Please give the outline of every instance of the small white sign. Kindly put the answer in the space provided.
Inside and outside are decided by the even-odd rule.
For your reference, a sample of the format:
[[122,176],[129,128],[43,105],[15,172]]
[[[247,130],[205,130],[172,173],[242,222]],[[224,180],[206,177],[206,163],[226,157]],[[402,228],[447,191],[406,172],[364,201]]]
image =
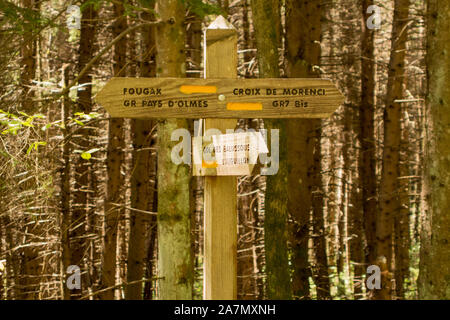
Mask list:
[[260,132],[242,132],[240,133],[235,133],[212,136],[213,143],[216,161],[219,166],[232,166],[239,165],[256,164],[259,154],[264,153],[268,153],[268,150],[264,140]]
[[241,132],[216,135],[211,135],[212,143],[207,144],[203,144],[200,139],[194,139],[194,165],[201,165],[202,170],[209,169],[215,169],[216,175],[247,175],[251,174],[253,168],[257,162],[259,154],[268,153],[268,149],[264,139],[260,132]]

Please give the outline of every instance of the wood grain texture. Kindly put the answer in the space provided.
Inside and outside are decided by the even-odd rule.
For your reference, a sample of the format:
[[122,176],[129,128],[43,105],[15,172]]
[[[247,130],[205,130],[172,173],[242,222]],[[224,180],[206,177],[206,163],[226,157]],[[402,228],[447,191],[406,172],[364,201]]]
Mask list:
[[[232,176],[223,177],[205,176],[204,195],[205,202],[204,207],[204,252],[205,256],[204,267],[204,300],[232,300],[237,298],[237,178]],[[237,78],[237,31],[221,16],[205,30],[205,59],[206,77]],[[205,129],[216,128],[224,132],[228,129],[235,129],[237,119],[206,119]]]
[[[339,106],[343,101],[343,97],[331,81],[326,79],[294,79],[290,78],[248,79],[221,79],[217,76],[213,79],[153,78],[112,78],[96,96],[96,101],[106,109],[112,117],[119,117],[145,119],[152,118],[325,118],[330,116]],[[207,50],[213,51],[221,56],[223,60],[219,62],[219,66],[207,66],[206,73],[218,74],[220,70],[225,71],[229,65],[225,60],[225,54],[235,56],[231,52],[215,48],[219,40],[211,41],[212,48]],[[218,90],[214,93],[183,93],[182,86],[189,86],[190,90],[195,86],[199,86],[199,92],[206,87],[216,86]],[[228,104],[238,103],[249,104],[262,103],[262,110],[237,110]],[[229,38],[228,33],[224,33],[224,39]],[[276,95],[267,93],[269,89],[272,93],[276,90]],[[218,36],[215,31],[215,40]]]

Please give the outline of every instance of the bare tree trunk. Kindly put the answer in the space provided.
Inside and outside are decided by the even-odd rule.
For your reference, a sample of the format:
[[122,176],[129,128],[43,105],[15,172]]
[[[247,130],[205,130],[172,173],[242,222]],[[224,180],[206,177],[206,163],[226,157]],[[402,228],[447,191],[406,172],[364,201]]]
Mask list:
[[344,105],[343,128],[342,167],[343,172],[342,177],[341,208],[339,222],[339,257],[338,261],[339,283],[340,294],[346,297],[347,285],[346,281],[349,277],[349,244],[348,240],[349,218],[349,214],[352,209],[350,205],[353,200],[351,197],[352,181],[352,154],[354,153],[353,142],[351,138],[352,132],[353,112],[352,110],[354,101],[358,98],[353,89],[353,83],[350,72],[351,68],[349,61],[343,62],[346,70],[344,78],[345,86],[348,91],[347,101],[350,103]]
[[[70,227],[70,216],[71,212],[70,207],[70,198],[71,194],[70,177],[71,164],[70,157],[70,145],[68,141],[65,141],[62,148],[62,155],[63,161],[61,173],[61,196],[60,231],[62,269],[61,273],[64,279],[68,267],[70,264],[70,259],[71,257],[69,231]],[[65,140],[69,133],[69,129],[67,127],[71,101],[67,93],[63,98],[61,117],[63,125],[63,136]],[[63,66],[62,73],[64,86],[69,85],[69,65]],[[63,280],[63,299],[70,299],[70,293]]]
[[428,203],[422,237],[419,290],[419,296],[423,299],[450,299],[450,189],[450,171],[449,162],[450,136],[448,130],[450,122],[450,89],[449,85],[450,75],[450,3],[446,1],[428,0],[427,62],[428,70],[427,125],[428,123],[427,134],[425,169],[426,175],[424,182],[424,197]]
[[[27,300],[38,299],[40,292],[41,272],[42,256],[40,256],[41,245],[35,244],[41,235],[42,227],[40,216],[36,218],[32,218],[30,213],[24,212],[25,221],[23,223],[24,236],[22,242],[33,245],[26,246],[14,254],[21,255],[21,260],[20,264],[21,270],[18,284],[20,294],[17,298]],[[25,32],[23,38],[23,42],[20,48],[21,54],[20,65],[21,63],[20,83],[22,88],[21,97],[21,106],[20,111],[31,114],[37,111],[36,103],[33,101],[34,93],[31,88],[37,69],[37,61],[36,54],[37,42],[32,32]],[[33,0],[21,0],[22,6],[27,10],[40,11],[39,1]],[[30,190],[33,187],[29,185]]]
[[[287,120],[288,166],[289,170],[288,177],[288,210],[293,219],[293,236],[291,241],[293,249],[293,293],[295,297],[302,299],[308,299],[310,295],[308,279],[311,274],[308,258],[309,220],[311,210],[314,184],[314,175],[319,174],[320,166],[314,165],[314,150],[320,151],[314,143],[320,143],[319,128],[322,121],[313,119],[303,120]],[[312,68],[320,63],[320,45],[315,42],[320,42],[321,32],[322,4],[317,1],[300,1],[286,0],[286,73],[288,77],[317,77],[317,72]],[[327,262],[322,261],[322,270],[326,270]],[[318,250],[322,252],[318,257],[323,257],[323,248],[319,247]],[[315,225],[319,230],[323,230],[323,226]],[[308,171],[315,168],[314,172]],[[318,223],[323,222],[323,218]]]
[[[33,33],[28,31],[24,33],[23,42],[20,47],[21,55],[20,65],[22,66],[20,77],[20,81],[22,89],[21,96],[21,111],[27,113],[32,114],[36,109],[33,100],[34,93],[31,89],[32,81],[34,79],[36,72],[36,40]],[[39,0],[20,0],[24,9],[31,10],[39,10]]]
[[[354,126],[358,119],[355,112],[360,104],[359,89],[359,75],[361,71],[361,63],[357,57],[361,55],[358,39],[359,29],[357,19],[360,15],[358,2],[348,2],[339,4],[341,8],[338,15],[342,22],[350,22],[341,24],[339,33],[343,45],[341,57],[342,74],[340,78],[341,83],[345,90],[346,102],[343,108],[342,147],[342,185],[341,216],[339,223],[340,245],[339,268],[339,287],[342,291],[342,296],[347,296],[348,291],[352,286],[355,294],[360,294],[362,288],[361,284],[364,271],[362,265],[364,261],[363,254],[363,213],[359,189],[359,183],[357,171],[359,152],[354,136],[360,136],[360,125]],[[349,284],[350,278],[350,259],[354,264],[354,273],[353,284]]]
[[[401,206],[398,213],[394,216],[395,244],[394,248],[395,262],[395,293],[396,299],[405,299],[405,281],[409,275],[409,267],[410,263],[409,254],[409,250],[411,246],[410,235],[410,218],[409,220],[410,204],[409,196],[410,190],[410,180],[408,177],[410,174],[410,167],[409,156],[414,152],[408,147],[410,146],[409,135],[414,133],[409,131],[407,123],[410,119],[403,117],[401,128],[401,149],[399,165],[399,197]],[[405,106],[401,108],[403,114],[407,114]]]
[[329,243],[327,248],[328,256],[328,265],[330,269],[337,268],[337,261],[339,249],[339,230],[338,226],[340,207],[338,204],[339,177],[335,169],[338,165],[338,160],[340,156],[341,149],[336,147],[337,143],[337,137],[331,135],[330,140],[330,149],[328,153],[332,156],[331,157],[329,165],[329,169],[332,174],[328,183],[327,198],[327,218],[328,226],[327,230]]
[[314,146],[313,166],[310,171],[312,176],[311,192],[312,202],[313,245],[314,249],[316,266],[315,267],[316,271],[314,274],[313,278],[316,285],[317,299],[322,300],[331,299],[326,246],[324,223],[324,188],[322,180],[322,164],[321,125],[320,121],[316,121],[319,125],[315,130],[313,134],[314,138]]
[[359,174],[361,186],[362,200],[362,207],[364,219],[364,228],[366,240],[366,262],[374,263],[376,256],[375,248],[376,246],[376,218],[377,214],[376,181],[376,151],[374,127],[375,99],[375,73],[374,40],[374,30],[367,28],[366,23],[369,16],[366,12],[367,8],[374,4],[373,0],[362,0],[362,25],[363,32],[361,44],[361,64],[364,66],[361,71],[361,101],[359,111],[360,134],[358,137],[361,149],[359,153]]
[[[136,167],[135,176],[135,184],[136,191],[142,188],[147,184],[146,191],[147,196],[140,199],[141,204],[136,203],[137,207],[147,208],[148,211],[157,212],[157,170],[156,166],[157,160],[155,148],[156,146],[156,121],[142,120],[135,120],[135,148],[138,148],[135,155],[137,166],[141,166],[140,170]],[[152,77],[156,76],[156,55],[155,28],[152,26],[143,33],[144,54],[141,58],[141,76]],[[145,269],[145,278],[150,279],[154,277],[156,270],[157,248],[157,221],[156,216],[149,217],[148,240]],[[155,289],[154,285],[154,281],[146,281],[144,287],[144,299],[149,300],[153,298]],[[154,16],[143,15],[149,20],[153,20]],[[153,1],[149,4],[154,7],[156,1]]]
[[[108,145],[106,162],[107,172],[107,182],[106,195],[104,211],[104,231],[103,260],[102,277],[101,282],[103,288],[115,287],[116,281],[117,251],[118,228],[120,219],[124,213],[124,209],[118,205],[122,204],[124,200],[123,193],[124,178],[121,172],[122,164],[124,161],[124,155],[123,150],[125,146],[123,129],[124,123],[124,119],[119,118],[109,119],[108,132]],[[115,77],[124,76],[126,63],[127,47],[127,40],[125,36],[113,46],[113,71]],[[115,3],[113,5],[115,21],[113,27],[113,37],[117,36],[127,28],[127,21],[123,4]],[[113,300],[115,296],[115,288],[105,291],[99,296],[103,300]]]
[[[87,284],[85,264],[85,257],[87,260],[87,242],[85,234],[87,219],[87,215],[89,211],[88,201],[89,179],[92,168],[88,160],[82,159],[78,153],[74,162],[75,180],[73,195],[71,225],[70,233],[71,243],[71,265],[76,265],[80,267],[82,275],[81,286],[81,290],[75,289],[71,291],[71,298],[75,299],[80,297],[82,291]],[[82,12],[79,49],[78,68],[80,72],[94,56],[94,48],[96,20],[98,14],[93,4],[88,4]],[[89,70],[80,77],[78,84],[87,84],[83,90],[78,91],[76,112],[90,113],[92,109],[92,76]],[[90,130],[87,128],[80,128],[73,140],[76,148],[85,151],[90,150]]]
[[[190,195],[191,224],[192,228],[191,236],[192,250],[192,256],[194,263],[195,276],[194,283],[194,287],[202,282],[202,276],[203,268],[201,268],[203,240],[202,230],[203,222],[203,181],[203,177],[192,177],[191,180],[192,191]],[[187,61],[188,64],[187,69],[188,70],[187,77],[192,78],[199,78],[203,76],[202,63],[202,19],[194,13],[190,13],[188,16],[189,22],[188,20],[186,31],[186,41],[188,46]],[[189,126],[189,130],[193,135],[193,130],[194,120],[188,120]],[[196,299],[195,294],[199,292],[194,289],[193,294],[193,299]]]
[[[155,149],[154,133],[156,122],[152,120],[132,120],[133,134],[133,162],[131,182],[131,208],[155,213],[157,205],[155,196],[157,183],[156,178],[156,152],[151,149]],[[141,280],[145,274],[148,279],[153,277],[154,262],[156,239],[156,216],[145,215],[141,212],[130,210],[130,231],[127,282]],[[155,31],[153,26],[142,30],[142,47],[140,73],[141,77],[154,77],[156,73],[156,64]],[[151,299],[153,291],[153,281],[147,281],[144,285],[140,283],[128,285],[126,291],[126,299]],[[142,18],[148,20],[155,18],[145,13]],[[155,6],[153,1],[150,6]]]
[[[387,91],[386,104],[384,112],[384,144],[382,165],[383,163],[380,187],[380,212],[377,218],[377,225],[376,229],[377,241],[377,259],[386,258],[388,271],[391,272],[392,256],[393,224],[393,218],[399,211],[401,205],[399,195],[399,186],[398,181],[399,175],[399,153],[401,132],[400,128],[401,110],[401,105],[394,100],[402,98],[405,67],[404,68],[406,45],[408,21],[409,0],[395,0],[394,15],[391,43],[391,52],[389,66]],[[391,299],[391,284],[387,277],[383,277],[382,282],[382,288],[375,291],[374,297],[377,299]]]

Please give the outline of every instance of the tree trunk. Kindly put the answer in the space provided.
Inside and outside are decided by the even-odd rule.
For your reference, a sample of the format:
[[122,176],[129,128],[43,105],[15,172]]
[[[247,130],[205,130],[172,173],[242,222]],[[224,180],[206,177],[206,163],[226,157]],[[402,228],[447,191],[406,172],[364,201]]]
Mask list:
[[[340,28],[339,34],[343,44],[340,56],[342,72],[339,78],[341,84],[345,92],[346,102],[343,107],[342,120],[343,124],[342,131],[342,190],[341,211],[342,215],[339,224],[340,244],[339,283],[339,289],[342,289],[342,295],[346,296],[351,286],[356,294],[360,294],[362,290],[361,282],[364,272],[362,264],[364,260],[363,255],[363,213],[359,188],[359,178],[356,173],[358,164],[359,149],[353,137],[360,136],[360,126],[353,125],[359,121],[356,111],[360,103],[359,88],[359,76],[361,72],[361,63],[357,57],[361,55],[361,49],[358,42],[358,35],[361,31],[358,27],[359,8],[360,4],[356,1],[346,3],[344,8],[341,2],[338,16],[343,21],[355,21],[351,23],[344,23]],[[349,285],[350,277],[350,259],[354,264],[354,271],[353,284]]]
[[[102,288],[114,287],[116,283],[117,244],[119,220],[124,213],[124,208],[116,206],[122,204],[124,200],[123,193],[124,178],[121,172],[122,163],[124,162],[124,154],[123,150],[125,146],[123,127],[124,125],[124,119],[120,118],[109,119],[108,134],[108,145],[106,162],[107,172],[107,183],[104,213],[105,217],[104,226],[104,238],[103,253]],[[127,43],[126,37],[124,37],[114,45],[113,52],[113,71],[115,77],[124,76],[124,68],[126,65]],[[113,5],[115,20],[113,26],[113,37],[117,36],[127,28],[127,21],[123,4],[115,3]],[[113,300],[115,296],[115,288],[102,292],[101,297],[102,300]]]
[[322,148],[321,141],[321,125],[320,121],[316,121],[318,125],[313,132],[313,140],[312,144],[314,145],[313,158],[313,166],[310,171],[311,183],[311,187],[310,191],[312,200],[313,237],[313,246],[315,255],[316,269],[313,277],[316,287],[317,299],[320,300],[331,299],[330,288],[330,284],[328,272],[328,265],[326,248],[326,244],[324,224],[324,189],[322,179],[322,156],[321,152]]
[[[203,178],[197,176],[191,178],[191,185],[192,191],[190,195],[191,224],[192,228],[191,237],[193,266],[195,271],[194,288],[202,282],[202,274],[197,274],[202,272],[201,263],[203,259],[203,253],[202,249],[203,245],[203,227],[203,205],[204,201],[203,194]],[[187,62],[189,63],[186,70],[191,71],[186,76],[190,78],[199,78],[203,76],[202,69],[202,18],[194,13],[192,13],[188,16],[189,22],[186,29],[186,40],[188,47]],[[188,119],[189,130],[193,135],[194,122],[192,119]],[[193,299],[196,299],[199,294],[199,291],[194,289],[193,294]]]
[[[21,97],[21,111],[26,113],[33,114],[36,110],[33,100],[34,93],[31,89],[32,81],[34,79],[36,72],[36,40],[33,33],[28,31],[24,33],[22,45],[20,47],[21,57],[20,64],[22,68],[20,75],[20,83],[22,88]],[[22,0],[22,7],[26,10],[39,10],[39,0]]]
[[[380,212],[377,218],[376,232],[377,246],[377,259],[386,258],[387,264],[387,272],[391,272],[392,256],[393,224],[394,215],[398,213],[401,205],[399,195],[399,186],[398,182],[399,174],[399,153],[401,132],[400,128],[401,110],[401,105],[394,100],[402,98],[405,68],[404,65],[405,59],[407,32],[408,20],[409,0],[395,0],[394,14],[391,41],[391,50],[389,66],[386,102],[384,113],[384,143],[382,165],[382,172],[380,186]],[[374,292],[374,299],[391,299],[391,286],[389,277],[382,277],[382,288]]]
[[[288,170],[288,210],[293,219],[293,235],[291,240],[293,249],[293,295],[301,299],[308,299],[310,295],[308,279],[311,273],[308,258],[309,220],[312,203],[312,193],[314,186],[314,175],[319,174],[320,166],[314,164],[314,150],[319,151],[315,143],[320,143],[320,136],[315,136],[320,132],[319,128],[322,121],[310,119],[306,120],[287,120]],[[321,40],[321,29],[322,7],[319,1],[300,1],[287,0],[286,5],[286,73],[288,77],[317,77],[317,72],[312,68],[320,63],[320,46],[317,42]],[[321,261],[321,275],[327,272],[327,262]],[[319,257],[323,257],[324,248],[318,247]],[[316,225],[317,230],[323,230],[323,226]],[[323,219],[316,222],[321,224]],[[309,171],[315,168],[314,172]]]
[[[153,150],[156,144],[156,121],[152,120],[133,120],[134,124],[134,147],[136,148],[134,156],[136,160],[135,169],[133,172],[132,189],[132,193],[141,194],[141,196],[132,198],[132,206],[147,211],[157,212],[157,202],[156,151]],[[143,32],[143,44],[144,52],[141,58],[140,72],[142,77],[155,77],[156,72],[155,28],[151,26]],[[157,256],[156,252],[157,236],[157,221],[156,216],[151,216],[146,220],[149,220],[149,224],[147,236],[148,237],[145,262],[145,279],[152,279],[156,270],[155,265]],[[144,287],[144,299],[149,300],[153,298],[154,285],[154,281],[146,281]],[[149,20],[154,20],[154,16],[145,14],[142,16]],[[153,8],[156,1],[152,1],[149,5]],[[135,223],[135,227],[139,227]]]
[[[412,170],[410,170],[411,163],[410,162],[410,155],[414,154],[414,150],[410,150],[411,143],[408,135],[413,135],[414,133],[410,131],[407,124],[410,119],[404,118],[402,120],[401,133],[401,149],[399,167],[399,172],[400,176],[399,183],[399,195],[401,207],[399,208],[399,212],[394,217],[395,244],[394,248],[395,262],[395,293],[396,299],[405,299],[405,281],[409,275],[409,267],[410,263],[409,254],[409,250],[411,246],[410,235],[410,221],[409,217],[410,209],[410,202],[409,198],[410,190],[410,180],[408,176],[413,174]],[[402,108],[403,114],[407,114],[406,109],[407,105],[403,104]]]
[[[191,253],[190,182],[190,171],[188,165],[176,165],[171,160],[171,151],[175,143],[171,141],[171,133],[178,128],[188,128],[188,121],[184,119],[166,119],[159,122],[158,129],[158,243],[159,247],[158,266],[159,275],[158,292],[160,299],[191,299],[193,284],[193,263]],[[158,0],[156,7],[158,13],[163,23],[158,25],[156,34],[157,54],[157,76],[183,77],[185,70],[185,34],[184,21],[185,9],[183,3],[177,0]]]
[[428,203],[422,237],[424,244],[421,248],[421,256],[419,290],[419,296],[423,299],[441,299],[446,300],[450,299],[450,168],[449,160],[450,140],[449,130],[450,122],[450,57],[450,3],[446,1],[428,0],[427,62],[428,72],[427,121],[428,125],[427,134],[425,169],[426,175],[423,188],[425,198]]
[[[285,120],[268,120],[266,123],[268,132],[273,129],[279,129],[279,171],[274,175],[268,175],[266,185],[265,212],[264,228],[265,234],[266,274],[267,298],[272,299],[291,299],[291,287],[289,269],[287,242],[287,173],[286,156],[287,150]],[[260,77],[279,78],[278,55],[278,38],[276,24],[273,24],[273,17],[279,16],[279,8],[280,4],[278,0],[270,0],[258,1],[252,0],[253,21],[255,28],[259,73]]]
[[[132,120],[133,140],[133,163],[131,177],[131,194],[130,229],[127,266],[127,282],[142,280],[145,274],[147,278],[153,278],[153,259],[156,240],[156,216],[147,215],[134,209],[150,212],[156,211],[155,195],[156,189],[156,161],[155,152],[151,149],[155,147],[153,136],[156,123],[152,120],[138,120]],[[140,72],[141,77],[154,77],[156,73],[155,64],[155,39],[154,26],[142,30],[142,40]],[[152,297],[153,281],[146,281],[144,285],[141,281],[126,287],[126,299],[139,300],[144,298],[148,299]],[[146,13],[141,16],[146,20],[151,20],[154,18]],[[154,1],[149,4],[154,6]]]
[[364,218],[364,226],[366,241],[366,254],[365,261],[371,264],[375,262],[376,258],[376,254],[375,250],[376,244],[376,220],[377,212],[376,183],[376,150],[374,128],[375,98],[375,73],[374,40],[374,30],[367,28],[366,22],[370,15],[366,13],[367,8],[374,4],[373,0],[362,0],[362,26],[363,32],[361,46],[361,64],[364,66],[361,71],[361,101],[359,111],[360,134],[358,137],[361,149],[359,153],[359,174],[361,186],[362,200],[362,206]]
[[[31,32],[25,32],[23,36],[23,42],[20,48],[21,55],[20,60],[21,69],[20,76],[21,93],[20,100],[20,111],[32,115],[37,109],[33,100],[34,94],[31,88],[33,79],[35,78],[37,65],[36,60],[36,52],[37,42]],[[21,271],[19,285],[19,299],[25,299],[30,300],[39,298],[40,284],[40,266],[42,259],[39,255],[40,246],[26,246],[14,254],[21,256]],[[27,212],[24,216],[25,220],[23,224],[24,228],[24,243],[33,243],[41,235],[41,231],[42,226],[38,219],[32,219]],[[25,10],[34,10],[39,11],[39,2],[34,0],[22,0],[21,3]]]
[[[88,160],[82,159],[79,154],[76,154],[74,164],[75,177],[70,234],[72,251],[71,252],[71,265],[76,265],[80,267],[82,275],[81,286],[81,290],[75,289],[71,291],[71,298],[79,298],[83,289],[83,284],[86,285],[86,271],[84,267],[84,261],[87,241],[85,235],[87,215],[89,210],[88,205],[88,198],[89,180],[91,165]],[[81,71],[94,56],[95,29],[96,25],[97,13],[93,4],[88,4],[82,12],[80,36],[78,66],[78,71]],[[83,90],[78,91],[77,97],[76,112],[90,113],[92,110],[92,85],[86,85]],[[79,128],[77,135],[73,139],[77,149],[85,151],[90,150],[90,130],[87,128]],[[92,83],[92,79],[91,70],[87,70],[79,79],[78,84]]]
[[[70,157],[70,145],[68,141],[63,144],[62,153],[63,162],[61,170],[61,196],[60,230],[61,252],[61,258],[62,262],[61,265],[62,271],[61,269],[62,278],[65,279],[67,269],[70,264],[70,256],[71,258],[69,233],[70,225],[70,198],[71,194],[70,177],[71,164]],[[66,140],[70,130],[67,128],[69,115],[71,108],[71,101],[67,93],[63,98],[63,104],[61,110],[61,118],[63,125],[63,136]],[[65,65],[62,70],[62,79],[65,87],[69,84],[69,65]],[[70,299],[70,293],[67,286],[63,280],[63,299]]]

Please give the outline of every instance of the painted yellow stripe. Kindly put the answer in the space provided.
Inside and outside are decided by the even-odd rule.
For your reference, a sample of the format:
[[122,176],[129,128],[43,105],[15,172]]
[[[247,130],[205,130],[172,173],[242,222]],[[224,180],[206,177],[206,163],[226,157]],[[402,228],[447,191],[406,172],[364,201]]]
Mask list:
[[210,86],[190,85],[183,85],[181,86],[180,87],[180,92],[185,94],[204,93],[216,93],[217,91],[217,87],[215,86]]
[[263,108],[262,103],[242,103],[238,102],[234,103],[230,102],[231,103],[227,103],[227,110],[248,110],[246,111],[262,110]]
[[202,168],[217,168],[218,166],[217,162],[215,161],[214,161],[210,163],[206,163],[203,159],[202,161]]

